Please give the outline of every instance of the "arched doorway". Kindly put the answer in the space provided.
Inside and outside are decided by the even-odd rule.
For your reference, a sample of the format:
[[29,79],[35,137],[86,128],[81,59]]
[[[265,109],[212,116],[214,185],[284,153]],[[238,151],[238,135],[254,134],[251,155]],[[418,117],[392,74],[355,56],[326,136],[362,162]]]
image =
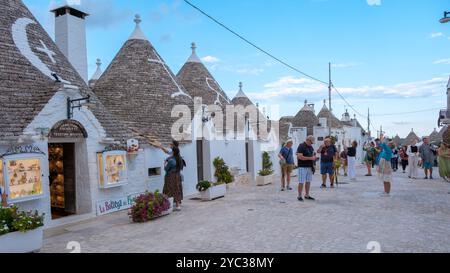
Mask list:
[[62,120],[55,124],[49,132],[48,150],[49,166],[50,200],[51,204],[52,219],[56,219],[78,213],[77,198],[77,180],[80,178],[79,175],[80,162],[84,161],[82,155],[79,151],[85,148],[85,140],[88,136],[87,132],[82,124],[74,120]]

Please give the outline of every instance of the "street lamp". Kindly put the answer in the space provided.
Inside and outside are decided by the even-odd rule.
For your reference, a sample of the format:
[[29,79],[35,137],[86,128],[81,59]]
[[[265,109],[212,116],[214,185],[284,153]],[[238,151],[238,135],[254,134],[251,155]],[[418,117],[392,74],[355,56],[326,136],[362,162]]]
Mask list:
[[450,22],[450,17],[447,16],[450,15],[450,12],[446,12],[448,11],[444,12],[444,17],[442,19],[441,18],[439,22],[442,23],[446,23]]

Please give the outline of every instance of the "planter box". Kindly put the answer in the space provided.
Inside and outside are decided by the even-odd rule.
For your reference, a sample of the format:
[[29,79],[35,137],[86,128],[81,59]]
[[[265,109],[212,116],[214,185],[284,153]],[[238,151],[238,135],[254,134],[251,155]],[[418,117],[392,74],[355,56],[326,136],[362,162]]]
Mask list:
[[268,185],[272,183],[275,176],[273,173],[272,175],[264,176],[257,176],[256,182],[257,186],[263,186]]
[[25,253],[36,252],[40,250],[43,245],[43,227],[40,228],[23,233],[24,232],[16,232],[10,233],[0,236],[0,253]]
[[206,201],[210,201],[218,198],[225,197],[226,193],[227,186],[224,184],[216,186],[214,186],[209,188],[208,190],[201,192],[201,199]]

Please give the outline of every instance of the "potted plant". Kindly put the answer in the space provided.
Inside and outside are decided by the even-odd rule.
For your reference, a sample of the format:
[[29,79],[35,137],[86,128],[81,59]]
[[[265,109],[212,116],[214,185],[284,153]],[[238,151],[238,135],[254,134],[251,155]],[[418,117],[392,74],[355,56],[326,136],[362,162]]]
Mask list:
[[209,201],[217,199],[223,197],[225,197],[226,193],[226,184],[222,182],[213,183],[209,181],[200,181],[197,185],[196,187],[198,191],[199,191],[201,195],[201,199],[205,201]]
[[275,172],[272,169],[273,164],[270,159],[270,156],[267,151],[262,154],[263,159],[262,166],[263,164],[263,169],[259,171],[259,175],[257,178],[257,186],[264,186],[272,183],[274,177],[273,173]]
[[159,191],[154,192],[156,193],[147,192],[135,198],[134,204],[130,210],[129,215],[132,221],[136,223],[141,223],[149,221],[156,218],[170,214],[173,210],[173,198],[170,198],[163,194],[159,193]]
[[234,178],[231,173],[229,168],[223,159],[219,157],[218,157],[214,159],[213,164],[215,168],[215,174],[214,174],[217,180],[216,184],[221,185],[219,184],[224,184],[227,186],[226,187],[230,184],[234,182]]
[[18,211],[17,206],[3,207],[0,206],[0,253],[27,253],[39,251],[42,247],[43,243],[44,214],[39,214],[37,211],[33,212],[28,212]]

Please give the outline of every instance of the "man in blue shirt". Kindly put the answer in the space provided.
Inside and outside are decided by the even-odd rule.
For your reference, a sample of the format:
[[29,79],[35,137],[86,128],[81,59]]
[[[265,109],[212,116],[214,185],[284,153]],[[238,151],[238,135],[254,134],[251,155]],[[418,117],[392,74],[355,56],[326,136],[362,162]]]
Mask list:
[[322,184],[321,188],[327,188],[326,184],[327,174],[328,174],[330,182],[330,187],[334,189],[334,160],[337,159],[338,152],[330,137],[328,137],[324,140],[324,144],[320,146],[317,152],[321,155],[321,160],[320,164],[322,179],[323,184]]
[[280,162],[282,174],[281,181],[281,191],[285,191],[285,185],[287,185],[286,190],[293,190],[290,186],[291,176],[294,166],[294,158],[292,146],[293,146],[293,142],[292,140],[288,140],[286,144],[281,150],[278,156],[280,158]]

